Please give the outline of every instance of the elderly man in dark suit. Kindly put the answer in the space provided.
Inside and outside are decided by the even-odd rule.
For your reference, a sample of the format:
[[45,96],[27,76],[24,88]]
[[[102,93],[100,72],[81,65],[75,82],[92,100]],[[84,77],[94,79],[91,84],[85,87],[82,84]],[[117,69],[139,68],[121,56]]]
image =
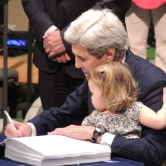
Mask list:
[[[162,101],[163,87],[166,87],[166,74],[160,69],[154,65],[142,58],[133,54],[129,49],[128,51],[129,44],[127,34],[121,22],[113,13],[108,10],[102,10],[98,11],[90,10],[81,15],[78,19],[72,22],[70,26],[65,33],[65,40],[72,45],[72,50],[75,55],[76,64],[74,65],[78,68],[81,68],[85,75],[86,76],[92,68],[105,63],[113,61],[126,62],[130,67],[134,77],[138,82],[140,93],[137,99],[152,109],[158,111],[162,106]],[[59,108],[52,108],[42,113],[31,120],[27,123],[29,124],[13,121],[18,131],[13,130],[12,126],[9,123],[6,127],[5,132],[6,137],[32,136],[33,135],[58,134],[83,140],[92,140],[94,143],[94,133],[96,143],[102,143],[104,142],[110,145],[112,157],[116,156],[133,160],[144,163],[147,166],[161,166],[166,154],[166,129],[158,131],[142,126],[142,133],[141,138],[135,139],[128,139],[124,137],[102,132],[99,126],[80,126],[81,123],[85,116],[89,115],[94,109],[91,100],[91,94],[89,90],[87,81],[85,80],[83,84],[74,92],[69,95],[63,105]],[[110,166],[116,166],[116,163],[110,163]],[[122,162],[121,166],[129,166]],[[138,164],[133,162],[133,166]]]
[[64,33],[71,22],[75,19],[82,13],[90,8],[94,8],[98,9],[107,8],[111,9],[123,22],[124,20],[125,14],[129,8],[131,3],[131,0],[73,0],[22,0],[22,4],[25,11],[29,19],[33,29],[36,35],[36,41],[34,51],[34,57],[33,61],[36,66],[39,70],[39,94],[41,98],[43,109],[48,109],[51,107],[60,107],[64,102],[68,94],[76,90],[78,86],[82,84],[84,80],[84,75],[81,70],[74,67],[75,59],[74,61],[74,56],[71,50],[71,46],[64,39]]

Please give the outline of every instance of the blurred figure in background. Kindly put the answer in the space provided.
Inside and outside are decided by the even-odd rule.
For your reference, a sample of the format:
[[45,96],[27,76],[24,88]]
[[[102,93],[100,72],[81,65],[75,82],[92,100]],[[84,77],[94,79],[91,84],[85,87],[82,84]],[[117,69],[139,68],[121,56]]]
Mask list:
[[165,51],[166,45],[166,29],[165,31],[166,25],[166,0],[133,0],[133,2],[131,6],[126,15],[125,22],[126,20],[126,26],[128,34],[130,45],[130,49],[136,54],[141,56],[146,59],[147,41],[149,29],[151,21],[152,20],[155,36],[156,42],[155,63],[155,64],[166,72],[166,55]]

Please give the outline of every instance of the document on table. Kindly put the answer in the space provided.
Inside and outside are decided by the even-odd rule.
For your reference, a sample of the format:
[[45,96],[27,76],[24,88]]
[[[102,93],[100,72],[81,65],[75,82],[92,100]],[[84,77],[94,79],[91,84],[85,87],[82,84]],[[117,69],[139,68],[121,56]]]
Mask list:
[[15,138],[11,138],[7,139],[4,141],[6,145],[5,152],[5,157],[10,159],[16,161],[28,164],[40,166],[49,166],[68,165],[82,163],[89,163],[110,160],[110,158],[111,150],[109,146],[100,144],[92,143],[89,141],[84,141],[58,135],[45,135],[47,136],[25,137]]

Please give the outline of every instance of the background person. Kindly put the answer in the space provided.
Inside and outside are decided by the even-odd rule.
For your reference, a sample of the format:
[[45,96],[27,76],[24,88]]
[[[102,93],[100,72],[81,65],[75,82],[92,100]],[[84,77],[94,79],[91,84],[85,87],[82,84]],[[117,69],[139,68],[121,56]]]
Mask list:
[[64,39],[64,33],[71,22],[77,18],[80,14],[89,9],[92,8],[100,9],[105,8],[110,8],[124,22],[125,18],[125,14],[129,8],[132,0],[123,0],[125,1],[117,0],[72,0],[68,1],[54,0],[22,0],[22,4],[25,11],[28,17],[36,36],[36,41],[34,49],[34,55],[33,62],[39,70],[39,78],[38,82],[39,94],[42,104],[44,110],[49,109],[51,107],[60,107],[64,102],[68,94],[76,90],[78,86],[82,84],[84,80],[84,75],[80,69],[76,69],[74,65],[75,61],[74,56],[71,50],[71,45],[67,43]]
[[[134,77],[138,82],[138,87],[140,91],[138,98],[143,104],[154,110],[159,110],[162,106],[163,87],[166,87],[166,74],[160,69],[154,65],[142,58],[133,54],[128,48],[129,46],[127,34],[121,22],[118,17],[107,9],[103,10],[89,10],[85,12],[74,21],[71,24],[65,33],[65,40],[71,44],[72,44],[72,50],[75,55],[75,66],[82,69],[83,73],[87,76],[90,70],[97,66],[113,61],[123,62],[125,61],[130,67]],[[28,124],[14,121],[17,131],[13,130],[10,124],[7,125],[5,129],[5,135],[8,137],[16,137],[37,135],[56,134],[64,135],[70,137],[83,140],[91,140],[95,130],[95,126],[81,126],[83,119],[93,112],[94,107],[91,101],[91,94],[89,90],[87,81],[85,80],[83,84],[74,92],[69,95],[63,105],[59,108],[51,108],[30,120]],[[111,157],[119,156],[122,158],[126,158],[145,163],[146,166],[161,166],[165,158],[166,150],[166,130],[155,130],[142,126],[142,133],[141,138],[131,140],[121,136],[117,136],[110,134],[99,136],[103,141],[108,142],[103,138],[109,140],[111,151]]]
[[146,59],[147,44],[147,40],[151,21],[151,19],[153,24],[154,30],[156,43],[155,60],[155,64],[159,67],[166,72],[166,55],[165,51],[166,45],[166,35],[165,31],[166,23],[166,5],[165,0],[133,0],[133,3],[132,3],[130,8],[126,14],[126,19],[125,17],[127,31],[129,39],[130,44],[130,48],[135,54],[140,56]]

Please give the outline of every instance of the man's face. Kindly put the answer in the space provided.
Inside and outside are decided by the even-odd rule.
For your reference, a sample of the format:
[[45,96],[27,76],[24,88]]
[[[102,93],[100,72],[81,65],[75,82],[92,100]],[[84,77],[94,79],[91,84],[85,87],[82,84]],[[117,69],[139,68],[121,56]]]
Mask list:
[[74,44],[73,46],[72,44],[72,50],[75,55],[75,67],[77,68],[81,68],[85,75],[86,76],[87,76],[90,70],[97,66],[107,63],[107,56],[105,55],[103,55],[101,59],[97,59],[96,57],[91,55],[91,54],[88,53],[87,49],[82,47],[78,44]]

